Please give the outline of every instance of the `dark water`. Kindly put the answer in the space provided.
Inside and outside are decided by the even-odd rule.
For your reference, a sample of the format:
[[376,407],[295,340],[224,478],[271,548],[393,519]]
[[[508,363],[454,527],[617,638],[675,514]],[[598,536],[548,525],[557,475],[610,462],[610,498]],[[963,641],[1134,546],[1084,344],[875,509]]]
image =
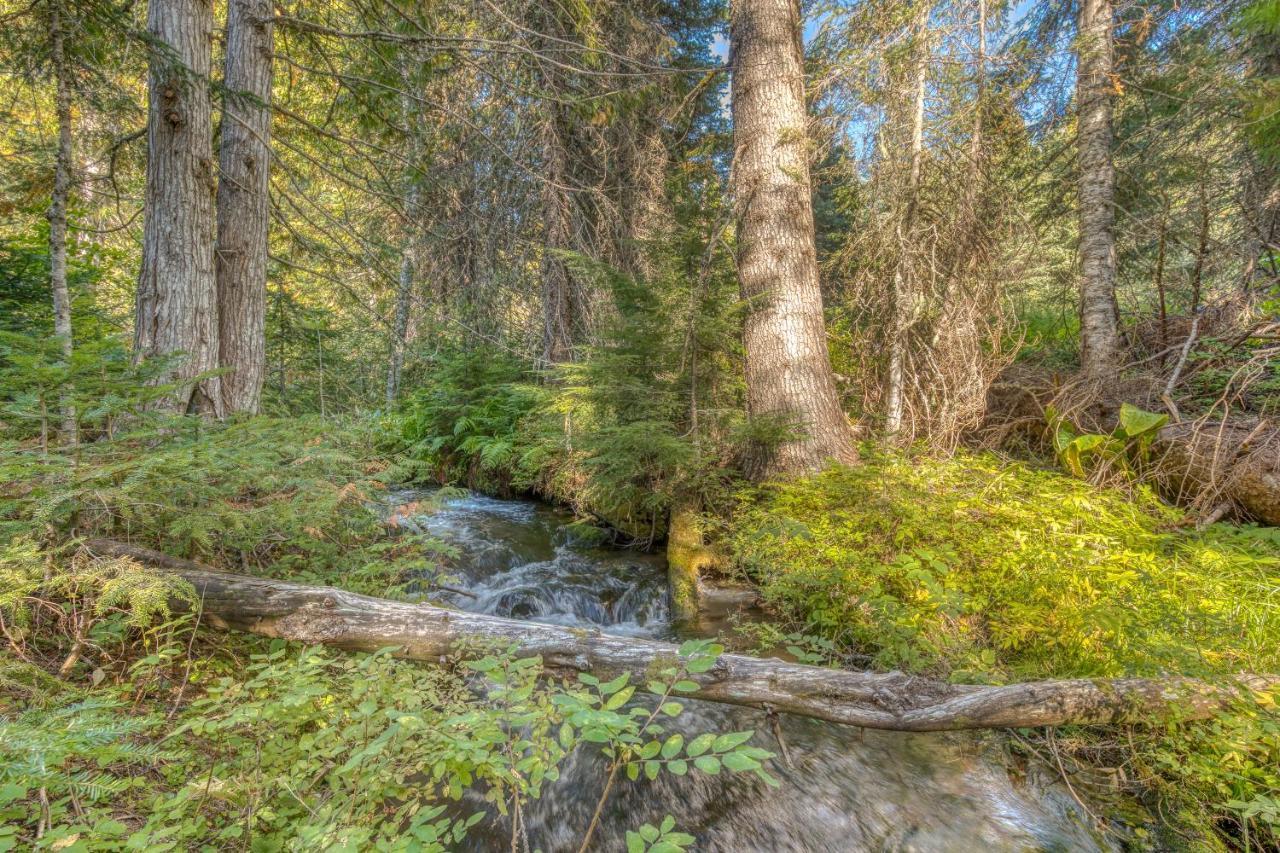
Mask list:
[[[1067,792],[1036,766],[1013,770],[1001,761],[999,740],[993,736],[914,734],[866,731],[784,715],[781,726],[793,767],[776,758],[768,769],[782,784],[774,789],[744,774],[661,776],[655,781],[619,781],[594,848],[621,851],[624,831],[673,815],[680,830],[696,835],[698,851],[864,851],[1107,850]],[[405,519],[405,523],[447,541],[459,551],[455,585],[472,591],[477,597],[441,594],[451,605],[474,611],[639,636],[671,638],[663,560],[659,556],[591,547],[576,536],[569,517],[545,505],[470,495],[447,499],[435,508]],[[604,782],[606,768],[594,749],[582,749],[566,760],[560,781],[547,787],[526,816],[530,843],[545,851],[576,850]],[[781,750],[763,713],[691,700],[668,730],[685,732],[686,739],[705,731],[756,730],[753,743],[779,754]],[[509,827],[497,822],[468,836],[469,850],[509,849]],[[718,597],[723,611],[740,600],[727,591]],[[391,498],[402,505],[423,496],[406,491]]]

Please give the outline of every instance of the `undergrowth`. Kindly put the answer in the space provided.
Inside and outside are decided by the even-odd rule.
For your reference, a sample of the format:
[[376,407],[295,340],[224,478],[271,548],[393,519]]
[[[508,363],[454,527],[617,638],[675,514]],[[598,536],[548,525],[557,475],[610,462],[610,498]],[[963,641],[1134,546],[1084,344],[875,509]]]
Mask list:
[[[587,674],[569,684],[548,679],[537,658],[519,659],[512,648],[471,648],[433,666],[397,661],[389,651],[362,656],[200,630],[199,598],[186,582],[128,559],[96,554],[93,537],[124,539],[231,570],[330,584],[386,596],[415,598],[427,590],[450,551],[431,539],[390,527],[385,487],[400,471],[373,448],[387,440],[374,421],[258,418],[219,425],[133,413],[113,437],[56,448],[24,431],[8,441],[0,466],[0,850],[445,850],[468,844],[484,819],[490,836],[523,832],[522,811],[558,773],[559,762],[582,743],[605,750],[611,779],[686,773],[752,772],[770,781],[761,763],[771,754],[748,743],[752,733],[708,733],[685,744],[681,735],[664,735],[662,720],[682,712],[678,694],[692,688],[687,674],[712,667],[721,649],[708,643],[687,643],[675,664],[654,675],[659,696],[646,704],[625,676],[603,684]],[[627,844],[678,853],[694,841],[668,821],[639,827]]]
[[[900,668],[966,681],[1002,683],[1040,678],[1183,674],[1212,678],[1237,672],[1280,672],[1280,530],[1217,524],[1200,533],[1180,524],[1180,515],[1141,488],[1133,494],[1099,489],[1062,475],[1000,460],[992,455],[963,454],[947,459],[869,453],[862,465],[832,468],[814,478],[744,492],[727,535],[736,564],[758,585],[768,606],[790,627],[830,643],[834,654],[861,667]],[[1160,794],[1191,825],[1205,832],[1217,825],[1229,838],[1280,839],[1280,721],[1271,696],[1261,695],[1211,723],[1135,731],[1123,745],[1132,778]],[[1081,742],[1096,752],[1101,732]]]

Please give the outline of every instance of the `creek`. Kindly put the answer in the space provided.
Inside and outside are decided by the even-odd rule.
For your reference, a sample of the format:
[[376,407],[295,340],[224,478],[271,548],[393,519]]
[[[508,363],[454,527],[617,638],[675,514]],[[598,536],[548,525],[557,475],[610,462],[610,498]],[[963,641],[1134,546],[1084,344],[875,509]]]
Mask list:
[[[760,711],[686,700],[684,712],[666,727],[690,739],[698,733],[755,730],[753,743],[778,754],[767,769],[782,785],[773,789],[749,774],[659,776],[655,781],[620,782],[608,804],[595,848],[622,851],[624,831],[673,815],[680,830],[696,836],[699,851],[854,851],[1111,850],[1059,780],[1043,767],[1011,760],[997,734],[913,734],[863,730],[782,714],[779,727],[792,764],[785,763],[771,722]],[[731,590],[709,590],[714,613],[698,627],[676,629],[669,618],[664,560],[662,556],[587,545],[565,512],[533,501],[496,499],[472,494],[427,501],[425,492],[403,491],[389,497],[400,506],[419,500],[432,507],[401,521],[456,548],[455,583],[476,597],[443,592],[437,597],[458,609],[637,636],[671,639],[716,633],[747,599]],[[525,817],[531,848],[551,852],[575,850],[598,799],[607,770],[597,748],[580,748],[561,766],[561,777],[527,808]],[[477,826],[467,838],[470,850],[510,849],[509,823],[497,820]]]

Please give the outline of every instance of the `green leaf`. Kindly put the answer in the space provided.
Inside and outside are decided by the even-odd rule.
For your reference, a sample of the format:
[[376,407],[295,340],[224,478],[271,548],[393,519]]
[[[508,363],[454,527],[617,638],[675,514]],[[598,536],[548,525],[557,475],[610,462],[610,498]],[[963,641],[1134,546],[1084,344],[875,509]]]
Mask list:
[[612,695],[623,688],[627,683],[629,679],[629,674],[625,673],[612,680],[604,684],[600,684],[598,690],[601,695],[606,696]]
[[619,708],[627,702],[635,692],[635,686],[628,686],[611,697],[604,707],[605,710],[615,710]]
[[679,753],[684,743],[684,737],[678,733],[673,735],[661,746],[661,754],[664,759],[672,759]]
[[709,750],[714,742],[716,736],[711,733],[704,733],[696,737],[690,742],[686,748],[686,754],[690,757],[696,757],[701,755]]
[[742,732],[730,733],[722,734],[716,738],[712,747],[712,751],[719,753],[733,749],[749,740],[753,735],[754,731],[744,731]]
[[1127,403],[1123,403],[1120,408],[1119,419],[1120,425],[1127,436],[1131,438],[1156,432],[1168,422],[1168,415],[1149,412]]
[[688,770],[688,765],[686,761],[682,759],[676,759],[669,762],[667,766],[668,771],[677,776],[682,776],[686,774]]
[[724,766],[730,770],[737,772],[755,770],[761,767],[760,763],[754,759],[742,753],[732,752],[722,756]]
[[720,772],[721,766],[720,760],[714,756],[702,756],[695,759],[695,766],[701,771],[711,775],[716,775]]

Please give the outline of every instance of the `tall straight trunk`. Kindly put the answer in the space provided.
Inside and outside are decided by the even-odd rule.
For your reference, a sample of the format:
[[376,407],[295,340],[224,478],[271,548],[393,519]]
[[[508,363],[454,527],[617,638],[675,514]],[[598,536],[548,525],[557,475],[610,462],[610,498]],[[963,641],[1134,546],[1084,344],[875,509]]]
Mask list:
[[984,110],[986,90],[986,0],[976,0],[976,23],[975,80],[974,122],[970,140],[970,170],[969,205],[971,209],[975,206],[979,192],[983,170],[982,166],[984,126]]
[[1191,276],[1191,297],[1190,312],[1193,316],[1200,308],[1202,294],[1204,270],[1208,249],[1208,244],[1210,233],[1210,219],[1206,181],[1202,174],[1199,184],[1199,191],[1200,219],[1196,252],[1194,264]]
[[220,378],[226,413],[257,413],[266,370],[265,317],[268,242],[272,64],[272,0],[228,0],[224,81],[227,92],[221,127],[217,216],[216,274],[218,303],[220,364],[230,370]]
[[[52,62],[56,83],[56,112],[58,127],[58,141],[53,188],[48,216],[50,227],[49,237],[51,284],[55,334],[59,341],[63,359],[70,369],[73,353],[71,306],[67,274],[67,239],[68,223],[67,210],[71,185],[71,171],[73,159],[70,69],[65,51],[65,18],[61,0],[54,0],[50,5],[51,48]],[[73,446],[77,440],[77,424],[75,410],[66,389],[60,392],[60,409],[62,440]]]
[[1081,366],[1088,375],[1101,376],[1114,373],[1120,366],[1122,356],[1115,296],[1114,200],[1115,180],[1112,155],[1113,29],[1112,0],[1080,0],[1077,41],[1078,73],[1077,78],[1079,190],[1079,235],[1081,267],[1080,307],[1081,327]]
[[[544,136],[545,173],[543,187],[544,243],[541,270],[544,327],[543,344],[543,358],[546,367],[567,362],[572,358],[572,283],[567,264],[560,253],[569,248],[572,229],[570,202],[566,194],[567,160],[557,114],[548,118],[548,126]],[[559,109],[553,106],[553,112],[558,114]]]
[[918,297],[915,291],[910,260],[910,251],[914,243],[915,220],[922,169],[926,79],[929,50],[927,32],[930,3],[924,2],[919,7],[914,24],[914,51],[912,73],[912,108],[909,132],[909,166],[903,193],[904,208],[898,235],[898,259],[892,280],[891,301],[892,328],[889,343],[889,360],[886,396],[886,434],[891,437],[897,435],[901,430],[905,401],[905,362],[907,338],[913,319],[915,301]]
[[418,267],[419,231],[422,211],[420,182],[416,173],[421,159],[421,129],[416,102],[407,93],[414,90],[412,71],[421,61],[406,61],[401,64],[401,84],[404,88],[400,100],[401,113],[408,132],[405,175],[405,224],[400,272],[397,284],[395,310],[391,334],[385,389],[385,399],[388,406],[393,404],[399,392],[408,333],[413,289]]
[[214,253],[214,175],[211,109],[208,82],[211,58],[212,0],[149,0],[148,33],[156,43],[150,54],[148,132],[148,155],[144,209],[143,254],[136,297],[135,358],[183,356],[165,379],[179,383],[179,389],[157,405],[166,409],[222,416],[223,410],[220,377],[193,378],[218,367],[219,352]]
[[411,236],[403,252],[397,288],[396,307],[392,331],[389,362],[386,380],[385,397],[387,405],[393,404],[399,392],[409,321],[410,305],[416,266],[414,238]]
[[748,407],[753,418],[785,418],[801,431],[760,454],[752,466],[754,477],[791,476],[818,469],[830,460],[854,461],[856,457],[850,426],[840,404],[829,357],[817,265],[809,167],[799,0],[737,0],[732,4],[731,36],[735,190],[738,218],[738,265],[742,297],[750,304],[744,330]]

